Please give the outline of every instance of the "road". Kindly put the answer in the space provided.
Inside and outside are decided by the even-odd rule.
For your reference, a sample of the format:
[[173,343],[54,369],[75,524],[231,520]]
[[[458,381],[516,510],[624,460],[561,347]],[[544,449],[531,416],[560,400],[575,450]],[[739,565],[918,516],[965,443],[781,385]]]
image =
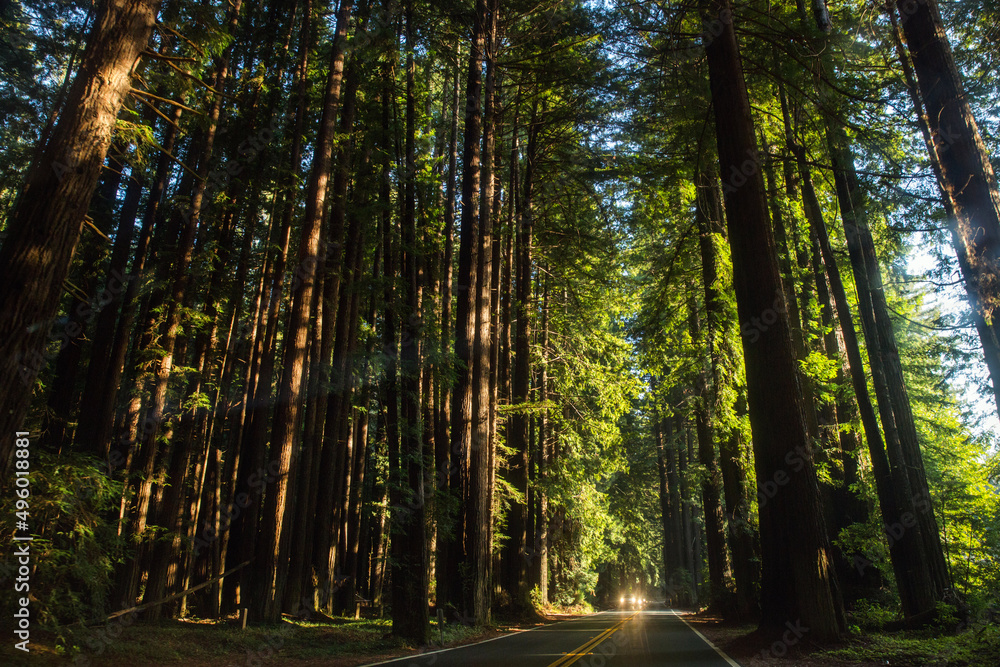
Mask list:
[[402,658],[377,664],[398,667],[550,667],[647,667],[673,666],[696,667],[740,667],[735,661],[721,654],[670,610],[605,611],[603,612],[508,635],[482,643]]

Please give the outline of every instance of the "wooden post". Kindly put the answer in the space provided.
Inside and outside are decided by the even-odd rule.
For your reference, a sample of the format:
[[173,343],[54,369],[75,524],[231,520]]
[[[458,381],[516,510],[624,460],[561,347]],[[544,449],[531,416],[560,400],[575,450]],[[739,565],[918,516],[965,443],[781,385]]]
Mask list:
[[439,640],[442,647],[444,646],[443,637],[444,613],[443,608],[437,607],[437,621],[439,633]]

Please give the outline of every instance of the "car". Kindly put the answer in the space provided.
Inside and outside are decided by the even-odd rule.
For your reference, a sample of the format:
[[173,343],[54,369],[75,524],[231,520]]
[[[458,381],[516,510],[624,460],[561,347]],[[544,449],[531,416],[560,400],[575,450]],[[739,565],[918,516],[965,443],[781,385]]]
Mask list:
[[644,608],[646,601],[643,597],[633,594],[619,596],[619,607],[624,610],[640,610]]

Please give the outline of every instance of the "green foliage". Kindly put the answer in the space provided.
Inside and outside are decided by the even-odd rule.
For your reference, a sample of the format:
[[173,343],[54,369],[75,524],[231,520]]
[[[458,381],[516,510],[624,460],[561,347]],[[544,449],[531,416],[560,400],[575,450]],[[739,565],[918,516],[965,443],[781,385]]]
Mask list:
[[[533,197],[532,366],[546,374],[546,397],[498,409],[503,418],[520,410],[537,418],[553,460],[531,489],[548,497],[551,534],[551,599],[564,606],[592,601],[613,576],[639,587],[665,582],[662,522],[654,418],[676,419],[687,430],[698,413],[710,415],[713,444],[733,437],[747,480],[739,495],[753,504],[755,482],[740,334],[726,234],[698,229],[695,177],[715,163],[700,14],[682,3],[557,3],[541,8],[517,1],[504,10],[504,37],[496,48],[501,81],[497,185],[506,194],[496,229],[506,235],[517,222],[528,123],[540,128]],[[886,16],[857,0],[836,5],[829,47],[839,77],[827,95],[807,37],[814,33],[792,4],[738,3],[736,10],[754,31],[740,34],[761,150],[767,154],[772,218],[783,220],[781,258],[802,319],[800,368],[822,406],[851,393],[847,382],[837,383],[842,361],[819,349],[824,334],[810,253],[814,250],[787,144],[791,139],[805,148],[835,247],[844,250],[826,136],[827,119],[844,128],[853,145],[897,333],[939,526],[955,588],[975,611],[989,608],[1000,585],[1000,459],[996,442],[965,405],[961,384],[983,380],[967,313],[942,312],[931,293],[907,287],[918,280],[945,281],[955,264],[939,246],[948,240],[924,153],[891,53]],[[306,105],[303,137],[295,137],[293,91],[298,29],[282,6],[245,5],[234,30],[229,3],[166,3],[149,48],[173,59],[142,58],[133,85],[186,106],[175,156],[197,159],[215,93],[209,87],[227,48],[235,45],[211,165],[173,165],[164,211],[190,203],[186,168],[209,168],[209,187],[185,304],[163,303],[173,241],[159,228],[142,292],[160,319],[170,307],[181,308],[185,354],[174,360],[165,425],[176,423],[178,413],[210,410],[215,396],[235,407],[243,398],[237,385],[222,388],[214,367],[197,377],[193,350],[228,318],[251,321],[270,291],[263,268],[280,246],[275,214],[287,200],[297,222],[330,59],[332,20],[319,14],[305,75]],[[380,214],[393,230],[401,203],[403,106],[398,15],[362,33],[357,15],[351,30],[351,57],[363,63],[354,130],[337,133],[337,150],[354,141],[349,215],[366,221],[359,345],[372,353],[351,363],[361,383],[383,381],[392,353],[380,336],[394,305],[380,303],[384,288],[398,286],[401,276],[381,277]],[[112,570],[126,551],[114,521],[125,490],[85,458],[40,454],[33,478],[33,524],[39,527],[34,594],[48,628],[102,617]],[[3,5],[0,53],[0,219],[16,196],[34,144],[55,111],[92,13],[91,3],[23,0]],[[420,3],[415,17],[417,248],[398,248],[425,258],[423,334],[429,342],[443,339],[434,274],[445,249],[443,181],[455,43],[467,46],[471,2]],[[979,0],[944,9],[976,110],[985,110],[984,140],[997,146],[996,3]],[[163,140],[162,117],[132,96],[116,124],[116,138],[136,174],[155,162]],[[207,283],[224,252],[219,223],[231,214],[234,228],[247,235],[247,285],[224,285],[233,302],[207,304]],[[836,538],[845,552],[864,554],[892,582],[885,536],[877,511]],[[680,478],[683,505],[699,524],[706,466],[688,460]],[[457,374],[448,339],[420,350],[439,387],[449,387]],[[525,502],[524,494],[497,475],[494,547],[502,547],[508,506]],[[253,362],[249,342],[234,334],[232,347],[212,362],[246,378]],[[442,491],[432,498],[438,538],[450,531],[461,500]],[[140,382],[164,353],[158,323],[148,346],[132,345]],[[853,620],[858,628],[880,625],[897,613],[893,600],[879,607],[862,603]],[[908,275],[905,265],[927,239],[937,266],[925,275]],[[718,254],[715,285],[702,285],[702,240]],[[862,453],[858,492],[876,508],[870,463]],[[388,453],[372,446],[371,485],[387,478]],[[297,138],[307,147],[298,175],[280,158]],[[249,152],[243,141],[270,120],[272,137]],[[397,147],[387,174],[377,165],[383,145]],[[719,312],[707,312],[705,288],[720,292]],[[381,118],[383,83],[391,83],[387,126]],[[832,484],[842,471],[824,462],[819,479]],[[229,435],[228,411],[219,409],[215,432]],[[683,586],[693,586],[697,565],[678,574]],[[507,163],[516,136],[520,174]],[[755,510],[738,529],[756,529]],[[511,453],[498,441],[497,465]],[[665,444],[679,452],[686,433]],[[386,182],[387,200],[372,204]],[[383,63],[395,80],[381,81]],[[959,620],[942,614],[942,627]]]
[[0,221],[6,218],[32,156],[33,149],[62,95],[67,77],[78,64],[84,33],[93,16],[92,3],[73,0],[57,2],[42,2],[38,0],[18,0],[3,3],[0,12],[0,73],[0,194]]
[[974,600],[982,598],[982,591],[994,591],[1000,588],[1000,563],[997,559],[1000,536],[997,532],[997,517],[1000,512],[1000,494],[990,477],[989,462],[995,451],[995,444],[989,435],[972,431],[967,417],[963,416],[956,390],[949,385],[955,362],[949,358],[951,351],[960,348],[955,332],[948,326],[949,319],[942,316],[936,308],[925,306],[922,293],[909,291],[902,294],[896,307],[901,316],[897,328],[908,384],[937,521],[952,579],[959,594]]
[[[108,612],[107,601],[113,566],[124,558],[124,545],[117,532],[116,520],[123,491],[122,483],[109,479],[94,460],[75,454],[54,456],[42,450],[33,450],[29,520],[34,539],[31,543],[32,565],[30,598],[34,616],[42,627],[58,631],[65,625],[100,619]],[[0,502],[2,530],[6,536],[14,533],[14,494],[8,494]],[[4,586],[5,602],[10,603],[11,588]]]
[[881,633],[873,631],[849,641],[846,646],[822,651],[816,657],[853,661],[872,661],[879,664],[892,664],[922,666],[944,665],[950,667],[993,667],[1000,659],[1000,629],[995,626],[985,626],[972,630],[967,630],[955,635],[931,636],[926,631],[914,632]]

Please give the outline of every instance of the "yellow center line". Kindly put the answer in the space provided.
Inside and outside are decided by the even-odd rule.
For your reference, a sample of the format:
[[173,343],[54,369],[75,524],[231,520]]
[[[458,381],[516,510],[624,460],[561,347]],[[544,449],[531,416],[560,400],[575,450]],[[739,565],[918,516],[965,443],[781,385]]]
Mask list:
[[594,648],[624,626],[625,623],[636,616],[640,612],[635,612],[630,616],[622,620],[615,625],[600,634],[573,651],[567,653],[548,666],[549,667],[567,667],[589,653]]

